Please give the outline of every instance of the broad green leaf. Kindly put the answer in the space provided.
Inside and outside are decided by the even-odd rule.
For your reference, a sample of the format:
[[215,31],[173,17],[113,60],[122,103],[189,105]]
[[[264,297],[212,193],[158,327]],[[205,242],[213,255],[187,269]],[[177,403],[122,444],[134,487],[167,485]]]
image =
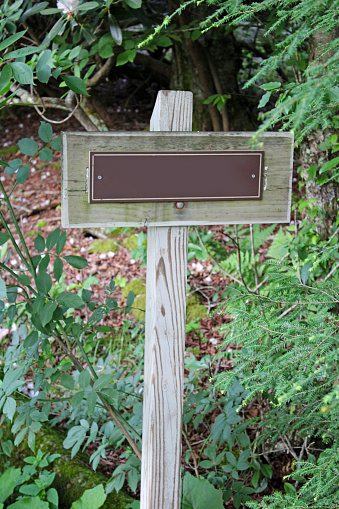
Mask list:
[[11,453],[13,449],[13,444],[12,440],[7,440],[2,443],[2,449],[5,455],[9,457],[11,457]]
[[85,305],[83,301],[78,295],[73,293],[63,292],[56,299],[59,304],[68,308],[77,308],[82,307]]
[[74,408],[78,406],[82,401],[84,397],[85,392],[83,390],[75,393],[71,400],[71,403]]
[[80,499],[72,504],[71,509],[99,509],[105,503],[107,496],[104,489],[102,483],[94,488],[85,491]]
[[51,40],[58,35],[61,35],[64,31],[66,27],[66,22],[64,18],[60,17],[56,23],[54,25],[49,31],[45,38],[42,42],[40,47],[44,47],[48,45]]
[[130,291],[128,294],[126,303],[127,307],[133,306],[132,305],[134,301],[135,295],[133,291]]
[[287,494],[292,495],[296,495],[296,493],[297,493],[295,488],[292,484],[288,483],[284,483],[284,489]]
[[52,320],[53,314],[56,308],[57,308],[57,304],[56,303],[52,301],[48,301],[44,306],[41,312],[40,313],[40,319],[43,326],[47,324]]
[[87,402],[88,410],[91,415],[95,415],[95,408],[97,399],[97,395],[96,392],[92,391],[87,396]]
[[62,12],[62,10],[57,8],[49,8],[41,11],[41,14],[46,15],[50,15],[57,14]]
[[110,32],[115,43],[121,46],[123,38],[122,36],[122,32],[115,17],[113,15],[109,14],[108,16],[108,20]]
[[34,244],[35,248],[38,252],[39,253],[43,252],[45,248],[45,241],[43,237],[39,234],[34,241]]
[[2,245],[6,243],[9,239],[9,237],[6,233],[0,232],[0,245]]
[[28,164],[19,168],[16,174],[16,179],[20,184],[24,184],[27,179],[29,175],[29,168]]
[[78,269],[82,269],[88,266],[88,264],[87,260],[82,257],[77,256],[73,255],[68,255],[70,256],[64,256],[64,260],[68,263],[73,267]]
[[46,246],[48,250],[51,250],[57,242],[58,239],[60,235],[60,227],[58,227],[49,234],[46,240]]
[[16,409],[16,402],[14,398],[10,397],[8,397],[3,408],[3,414],[7,416],[8,419],[12,422]]
[[39,273],[36,279],[36,282],[37,290],[45,295],[47,295],[50,290],[52,286],[52,280],[49,274],[42,272],[43,273]]
[[51,75],[52,71],[51,67],[48,65],[46,64],[40,68],[36,71],[36,76],[38,80],[42,83],[47,84]]
[[128,50],[118,55],[117,60],[116,66],[120,66],[125,64],[128,62],[133,62],[136,55],[136,50]]
[[58,507],[59,501],[58,494],[55,488],[50,488],[47,492],[47,499],[49,503],[56,505],[54,506]]
[[305,263],[301,269],[300,274],[301,279],[304,285],[305,284],[306,284],[310,274],[310,270],[313,264],[313,261],[309,261]]
[[100,390],[100,394],[105,400],[108,403],[114,407],[116,407],[118,403],[119,393],[118,391],[112,388],[105,388],[107,389]]
[[133,468],[129,471],[127,479],[128,483],[128,484],[132,491],[135,493],[136,491],[139,479],[139,476],[136,469],[134,468]]
[[0,477],[0,502],[3,503],[7,500],[6,499],[12,495],[19,479],[21,475],[21,469],[19,468],[10,467],[4,471],[4,472]]
[[5,55],[4,60],[12,59],[16,59],[18,58],[27,56],[33,54],[37,52],[37,47],[24,47],[26,48],[21,48],[17,50],[10,52]]
[[56,251],[57,255],[60,255],[65,245],[67,239],[67,235],[65,231],[63,232],[62,232],[56,244]]
[[103,387],[107,387],[112,381],[114,379],[114,375],[112,374],[105,374],[96,379],[93,386],[93,390],[97,391],[102,389]]
[[74,380],[72,376],[66,373],[62,373],[61,375],[60,382],[62,386],[68,389],[73,390],[74,388]]
[[41,161],[45,161],[52,162],[53,160],[53,153],[50,148],[46,147],[42,149],[41,149],[39,153],[39,156]]
[[9,85],[12,75],[12,71],[11,67],[8,63],[2,68],[0,76],[0,93]]
[[319,171],[320,174],[322,174],[339,165],[339,157],[338,157],[326,162],[326,163],[322,165]]
[[24,341],[24,348],[28,349],[29,348],[35,345],[39,339],[39,336],[37,331],[32,331],[26,338]]
[[86,11],[99,7],[99,4],[95,1],[88,1],[90,2],[85,2],[79,5],[78,4],[77,10],[80,11]]
[[222,491],[216,489],[208,480],[201,478],[197,478],[188,473],[186,473],[183,480],[183,507],[188,507],[191,509],[223,509]]
[[39,493],[42,489],[42,487],[39,487],[35,484],[27,484],[29,485],[24,485],[19,488],[19,492],[25,495],[35,496],[39,494]]
[[57,257],[54,262],[54,266],[53,270],[54,276],[57,281],[59,281],[63,271],[63,264],[62,260],[58,257]]
[[23,274],[22,273],[19,277],[18,275],[18,282],[23,285],[26,286],[27,286],[31,285],[31,281],[29,277],[27,275]]
[[142,4],[142,0],[124,0],[127,5],[133,9],[138,9],[140,8]]
[[1,278],[0,279],[0,299],[3,299],[7,297],[7,294],[5,281]]
[[79,386],[84,389],[85,389],[89,386],[91,378],[91,376],[88,370],[84,369],[80,374],[78,380]]
[[62,77],[67,86],[75,93],[88,96],[89,95],[87,92],[85,83],[81,78],[74,76],[63,75]]
[[8,64],[11,66],[14,78],[18,83],[23,84],[34,84],[33,77],[33,73],[31,68],[26,64],[22,62],[12,62]]
[[265,477],[272,478],[273,472],[271,467],[270,466],[266,464],[262,464],[260,467],[262,472]]
[[258,105],[258,108],[263,108],[268,103],[271,96],[271,92],[269,91],[267,91],[262,97]]
[[23,13],[23,19],[25,19],[28,17],[38,13],[41,13],[42,10],[46,8],[49,4],[47,1],[45,1],[33,5],[33,6]]
[[61,149],[61,138],[62,137],[58,136],[52,140],[51,143],[51,148],[54,150],[60,151]]
[[28,430],[29,429],[25,427],[19,432],[14,441],[14,446],[18,446],[23,440]]
[[259,87],[260,88],[265,91],[269,91],[273,90],[278,89],[281,87],[281,83],[279,82],[270,82],[265,84],[264,84]]
[[44,141],[46,143],[50,143],[52,139],[53,134],[53,130],[51,125],[49,123],[42,121],[41,122],[39,129],[39,136],[43,142]]
[[35,498],[29,497],[25,497],[10,505],[7,509],[49,509],[49,503],[47,502],[42,501],[39,497],[33,497]]
[[27,29],[26,30],[19,32],[7,38],[3,41],[0,44],[0,51],[2,51],[13,44],[18,40],[26,33]]
[[19,141],[19,147],[22,153],[26,155],[31,156],[35,154],[38,150],[38,145],[36,141],[29,138],[24,138]]

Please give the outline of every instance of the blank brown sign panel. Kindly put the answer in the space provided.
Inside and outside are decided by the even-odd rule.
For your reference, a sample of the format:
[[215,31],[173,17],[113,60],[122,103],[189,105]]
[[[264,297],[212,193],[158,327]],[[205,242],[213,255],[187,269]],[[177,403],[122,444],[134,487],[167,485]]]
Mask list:
[[127,153],[117,152],[90,152],[89,193],[89,203],[126,202],[203,201],[218,200],[262,200],[262,191],[264,159],[264,151],[215,151],[181,152],[158,152],[154,153],[140,152]]

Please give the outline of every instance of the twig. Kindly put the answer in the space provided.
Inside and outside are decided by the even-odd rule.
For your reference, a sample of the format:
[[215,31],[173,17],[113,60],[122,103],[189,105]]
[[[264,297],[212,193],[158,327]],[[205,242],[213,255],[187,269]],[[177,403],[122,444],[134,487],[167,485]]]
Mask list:
[[[299,462],[297,468],[298,469],[300,469],[300,463],[303,457],[305,451],[307,447],[308,437],[307,435],[303,443],[298,460]],[[296,481],[294,486],[297,488],[299,483],[299,481]]]
[[282,318],[288,314],[294,309],[298,306],[295,304],[291,306],[282,313],[279,315],[277,319],[278,319]]
[[185,430],[183,430],[183,434],[187,446],[190,451],[193,460],[194,466],[194,471],[197,478],[199,478],[198,467],[194,453],[194,452],[188,439],[188,435],[187,426],[185,423]]
[[280,433],[280,437],[283,443],[284,443],[287,450],[293,457],[297,462],[299,459],[286,435],[284,438]]
[[256,263],[255,258],[254,239],[253,229],[253,225],[251,224],[250,223],[250,228],[251,246],[253,262],[253,265],[255,281],[255,285],[256,287],[254,291],[257,293],[258,293],[258,275]]
[[322,249],[323,249],[329,245],[333,238],[337,235],[339,231],[339,227],[338,227],[333,234],[328,240],[325,244]]
[[67,117],[60,121],[56,121],[48,118],[44,115],[46,108],[43,100],[36,91],[33,90],[32,84],[30,88],[32,97],[34,97],[34,93],[36,94],[42,105],[44,111],[40,111],[37,105],[33,104],[34,108],[41,118],[42,118],[47,122],[54,124],[61,124],[69,120],[74,114],[80,105],[80,102],[76,94],[75,98],[76,96],[76,104],[72,111],[71,111]]
[[324,279],[325,282],[328,278],[330,278],[333,273],[339,268],[339,263],[335,265],[327,275]]

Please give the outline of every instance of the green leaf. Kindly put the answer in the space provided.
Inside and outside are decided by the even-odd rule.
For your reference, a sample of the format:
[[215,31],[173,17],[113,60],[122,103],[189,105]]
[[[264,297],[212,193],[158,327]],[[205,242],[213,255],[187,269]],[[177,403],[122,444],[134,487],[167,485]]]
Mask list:
[[201,478],[198,479],[190,474],[186,473],[183,480],[183,507],[187,506],[193,509],[223,509],[222,491],[215,488],[210,482],[205,479]]
[[129,471],[128,475],[127,480],[129,486],[131,490],[135,493],[138,485],[139,477],[138,473],[136,469],[137,468],[133,468]]
[[34,85],[33,76],[33,72],[31,68],[26,64],[22,62],[10,62],[9,64],[11,67],[13,74],[14,78],[18,83],[23,84],[30,84]]
[[46,240],[46,246],[48,250],[51,250],[57,242],[58,239],[60,235],[60,227],[58,227],[49,234]]
[[83,390],[75,393],[71,400],[71,403],[74,408],[78,406],[82,401],[84,397],[85,392]]
[[7,297],[7,294],[5,281],[1,278],[0,279],[0,299],[3,299]]
[[8,397],[3,408],[3,414],[7,416],[8,419],[12,422],[16,409],[16,402],[14,398]]
[[53,160],[53,153],[51,149],[47,147],[45,147],[39,151],[39,156],[41,161],[45,161],[52,162]]
[[27,56],[33,54],[37,52],[37,47],[25,47],[17,50],[15,50],[6,54],[4,58],[4,60],[13,59],[15,59]]
[[29,429],[25,427],[19,432],[14,441],[14,446],[18,446],[23,440],[28,430]]
[[118,391],[112,388],[107,388],[100,391],[100,395],[104,398],[106,402],[110,404],[111,406],[116,407],[118,403],[119,393]]
[[79,386],[84,389],[85,389],[89,386],[91,378],[91,376],[88,370],[84,369],[80,374],[78,380]]
[[49,506],[48,502],[44,502],[38,497],[30,498],[32,497],[25,497],[12,504],[6,509],[49,509],[50,506]]
[[3,503],[7,500],[6,499],[12,495],[19,479],[21,475],[21,469],[19,468],[17,469],[13,467],[8,467],[0,477],[0,502]]
[[24,138],[19,141],[19,147],[22,153],[26,155],[31,156],[35,154],[38,150],[38,145],[36,141],[29,138]]
[[6,234],[2,232],[0,232],[0,246],[4,244],[9,240],[9,236]]
[[73,390],[74,388],[74,380],[72,376],[66,373],[62,373],[61,376],[60,381],[62,386],[68,389]]
[[39,336],[37,331],[33,331],[25,338],[24,343],[24,348],[27,349],[35,345],[39,339]]
[[41,14],[46,15],[51,15],[61,13],[62,11],[61,9],[53,8],[47,8],[49,9],[45,9],[41,11]]
[[23,13],[22,20],[22,21],[28,17],[38,13],[41,13],[42,10],[49,5],[47,1],[45,1],[33,5],[33,6]]
[[9,85],[12,75],[12,71],[11,67],[8,63],[2,68],[0,76],[0,93]]
[[70,256],[64,256],[64,260],[68,263],[73,267],[78,269],[82,269],[88,266],[88,264],[87,260],[82,257],[73,255],[68,255]]
[[297,493],[295,488],[292,484],[288,483],[284,483],[284,489],[287,494],[291,495],[295,495]]
[[39,273],[36,279],[36,282],[37,290],[45,295],[47,295],[50,290],[52,286],[52,280],[49,274],[42,272],[43,273]]
[[36,71],[36,76],[38,80],[42,83],[47,84],[51,75],[52,71],[51,67],[48,65],[46,64],[44,65]]
[[95,408],[97,399],[97,395],[96,392],[93,391],[89,393],[87,397],[87,402],[88,410],[91,415],[95,415]]
[[72,504],[71,509],[99,509],[105,503],[107,496],[104,489],[102,483],[94,488],[85,491],[80,499]]
[[258,87],[265,91],[269,91],[273,90],[278,89],[281,87],[281,83],[279,82],[269,82],[269,83],[261,85],[262,86]]
[[114,379],[114,375],[112,374],[105,374],[96,379],[93,386],[93,390],[97,391],[103,388],[103,387],[107,387],[112,381]]
[[339,157],[338,157],[326,162],[326,163],[322,165],[319,171],[320,174],[327,172],[331,169],[339,165]]
[[272,469],[269,465],[265,464],[262,464],[261,467],[260,466],[262,472],[265,477],[272,478],[273,473]]
[[271,92],[269,91],[267,91],[261,98],[260,103],[259,101],[258,107],[259,109],[264,107],[269,101],[271,96]]
[[56,251],[57,255],[60,255],[65,245],[67,239],[67,235],[65,231],[63,232],[62,232],[56,244]]
[[85,2],[82,4],[78,5],[77,10],[80,11],[86,11],[99,7],[99,5],[97,2],[93,1],[88,1],[90,2]]
[[58,494],[56,490],[57,489],[51,488],[47,491],[47,499],[49,503],[56,505],[54,506],[58,507],[59,501]]
[[52,140],[51,143],[51,147],[53,150],[60,151],[61,149],[61,138],[62,137],[58,136]]
[[2,51],[13,44],[18,40],[26,33],[27,29],[26,30],[19,32],[9,37],[0,43],[0,51]]
[[122,32],[115,17],[113,15],[109,14],[108,16],[108,20],[110,32],[115,43],[121,46],[123,38],[122,36]]
[[79,308],[84,306],[85,305],[83,301],[78,295],[73,293],[63,292],[56,299],[59,304],[68,308]]
[[63,33],[66,27],[66,22],[64,18],[60,17],[58,20],[48,32],[48,33],[45,38],[42,42],[40,47],[44,47],[47,46],[52,39],[59,34],[60,35]]
[[34,244],[35,248],[38,252],[39,253],[43,252],[45,249],[45,241],[43,237],[39,234],[34,241]]
[[132,305],[134,301],[135,295],[133,291],[130,291],[128,294],[126,303],[127,307],[133,306]]
[[41,122],[39,129],[39,136],[43,142],[44,141],[46,143],[50,143],[52,139],[53,134],[53,130],[51,125],[49,123],[42,121]]
[[133,9],[138,9],[140,8],[142,4],[142,0],[124,0],[127,5]]
[[44,306],[40,314],[40,319],[43,326],[47,325],[52,319],[53,315],[54,312],[57,307],[56,303],[52,301],[48,301]]
[[301,269],[300,274],[301,279],[304,285],[305,284],[306,284],[310,274],[310,268],[312,267],[313,263],[313,261],[309,261],[305,263]]
[[117,60],[116,66],[120,66],[125,64],[128,62],[133,62],[136,55],[136,50],[128,50],[118,55]]
[[78,94],[89,96],[86,89],[86,85],[84,81],[81,78],[74,76],[63,75],[62,77],[67,86],[74,92]]
[[35,496],[42,490],[42,487],[39,487],[35,484],[27,484],[29,485],[24,485],[19,488],[19,492],[26,495]]
[[29,175],[29,168],[28,164],[19,168],[16,174],[16,179],[20,184],[24,184],[27,179]]
[[58,257],[57,257],[54,262],[54,266],[53,270],[54,276],[57,281],[59,281],[63,271],[63,264],[62,260]]

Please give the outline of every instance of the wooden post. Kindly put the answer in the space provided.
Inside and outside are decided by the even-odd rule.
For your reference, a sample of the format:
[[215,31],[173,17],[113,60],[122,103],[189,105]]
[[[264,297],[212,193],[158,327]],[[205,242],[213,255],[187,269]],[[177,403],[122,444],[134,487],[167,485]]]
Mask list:
[[[185,332],[188,226],[166,227],[148,227],[147,253],[146,322],[144,393],[142,449],[141,498],[141,509],[180,509],[180,478],[181,456],[183,389]],[[192,108],[193,96],[192,92],[172,91],[159,91],[156,103],[151,120],[151,131],[192,131]]]

